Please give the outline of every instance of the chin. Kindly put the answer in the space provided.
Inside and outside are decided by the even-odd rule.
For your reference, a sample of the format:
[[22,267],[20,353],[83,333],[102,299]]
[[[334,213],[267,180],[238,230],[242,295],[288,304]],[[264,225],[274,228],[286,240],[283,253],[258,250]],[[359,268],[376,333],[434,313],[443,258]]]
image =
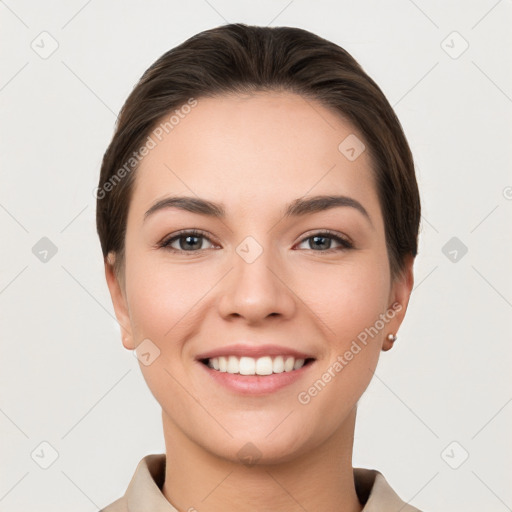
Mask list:
[[299,457],[313,447],[313,441],[304,429],[304,425],[290,425],[284,429],[282,425],[275,428],[278,423],[274,423],[272,427],[257,430],[253,434],[245,428],[238,430],[227,428],[234,438],[230,438],[226,435],[209,437],[207,441],[203,444],[203,448],[218,457],[235,463],[247,466],[279,464],[289,462]]

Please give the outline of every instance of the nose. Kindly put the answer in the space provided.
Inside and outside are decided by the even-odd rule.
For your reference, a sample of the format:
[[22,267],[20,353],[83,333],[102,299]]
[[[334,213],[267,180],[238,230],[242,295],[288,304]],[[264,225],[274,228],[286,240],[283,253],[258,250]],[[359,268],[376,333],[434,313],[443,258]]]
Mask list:
[[220,290],[221,296],[219,303],[219,313],[224,318],[241,317],[249,324],[259,324],[268,317],[274,317],[291,318],[295,312],[297,299],[287,281],[286,273],[281,270],[275,258],[271,256],[270,251],[264,251],[255,261],[249,262],[234,252],[233,257],[233,268],[223,281],[223,285]]

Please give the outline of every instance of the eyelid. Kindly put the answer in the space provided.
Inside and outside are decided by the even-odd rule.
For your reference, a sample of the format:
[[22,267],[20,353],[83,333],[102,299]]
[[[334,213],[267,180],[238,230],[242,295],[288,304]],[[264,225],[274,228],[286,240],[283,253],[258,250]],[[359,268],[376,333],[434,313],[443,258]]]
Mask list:
[[318,230],[313,230],[301,236],[301,242],[314,236],[327,235],[331,236],[335,238],[338,238],[350,245],[353,246],[354,244],[351,238],[344,234],[339,232],[328,229],[316,229]]
[[[190,251],[186,251],[170,247],[171,243],[180,238],[186,236],[192,236],[204,238],[209,241],[214,245],[221,245],[215,238],[203,230],[196,228],[186,228],[171,234],[158,243],[158,248],[162,248],[174,252],[194,254],[207,250],[208,249],[202,249]],[[317,229],[304,233],[301,237],[294,245],[294,247],[303,243],[314,236],[326,236],[332,238],[340,244],[342,250],[346,250],[355,248],[354,244],[350,237],[339,232],[328,229]],[[341,250],[339,248],[331,248],[324,251],[313,251],[316,252],[322,253]]]
[[200,252],[200,250],[196,251],[185,251],[177,249],[170,247],[170,243],[182,237],[187,236],[192,236],[201,237],[208,240],[214,245],[220,245],[213,236],[200,229],[194,228],[186,228],[173,233],[170,235],[163,238],[157,245],[160,248],[166,249],[170,251],[196,253]]

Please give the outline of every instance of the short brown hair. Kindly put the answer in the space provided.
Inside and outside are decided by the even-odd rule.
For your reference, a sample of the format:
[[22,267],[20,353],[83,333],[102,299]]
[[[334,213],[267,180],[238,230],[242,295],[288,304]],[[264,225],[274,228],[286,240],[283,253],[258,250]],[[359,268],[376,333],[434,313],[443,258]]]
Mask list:
[[96,224],[104,258],[111,252],[115,253],[114,269],[120,278],[124,264],[124,246],[129,205],[131,200],[137,162],[133,155],[161,119],[193,98],[212,97],[228,93],[245,94],[260,91],[289,91],[318,101],[351,122],[360,132],[371,157],[384,224],[391,276],[395,278],[404,268],[406,254],[417,255],[420,215],[420,199],[412,155],[398,118],[381,90],[348,52],[339,46],[306,30],[290,27],[259,27],[237,23],[225,25],[199,33],[164,54],[147,69],[122,107],[112,139],[103,157],[97,194]]

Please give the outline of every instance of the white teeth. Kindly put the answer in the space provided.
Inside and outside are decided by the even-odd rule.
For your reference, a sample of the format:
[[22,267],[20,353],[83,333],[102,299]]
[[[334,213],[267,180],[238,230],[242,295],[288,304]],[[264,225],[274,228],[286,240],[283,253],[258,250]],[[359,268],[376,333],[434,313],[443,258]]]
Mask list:
[[256,370],[256,362],[253,358],[247,357],[241,357],[239,363],[239,373],[243,375],[254,375]]
[[282,373],[284,370],[284,360],[283,356],[278,356],[274,358],[273,363],[273,372],[276,373]]
[[295,360],[293,368],[295,370],[300,369],[304,364],[305,360],[303,359],[299,359]]
[[256,369],[255,373],[258,375],[269,375],[273,373],[273,363],[271,357],[267,356],[259,358],[256,361]]
[[239,361],[237,357],[235,356],[230,356],[228,357],[227,366],[227,372],[230,373],[239,373]]
[[208,366],[220,372],[245,375],[269,375],[276,373],[288,372],[302,368],[306,359],[296,359],[291,356],[278,356],[274,357],[266,356],[255,359],[255,358],[243,356],[239,358],[235,356],[220,356],[208,360]]
[[293,370],[294,368],[294,361],[295,361],[293,357],[287,357],[284,363],[284,371],[288,372]]

